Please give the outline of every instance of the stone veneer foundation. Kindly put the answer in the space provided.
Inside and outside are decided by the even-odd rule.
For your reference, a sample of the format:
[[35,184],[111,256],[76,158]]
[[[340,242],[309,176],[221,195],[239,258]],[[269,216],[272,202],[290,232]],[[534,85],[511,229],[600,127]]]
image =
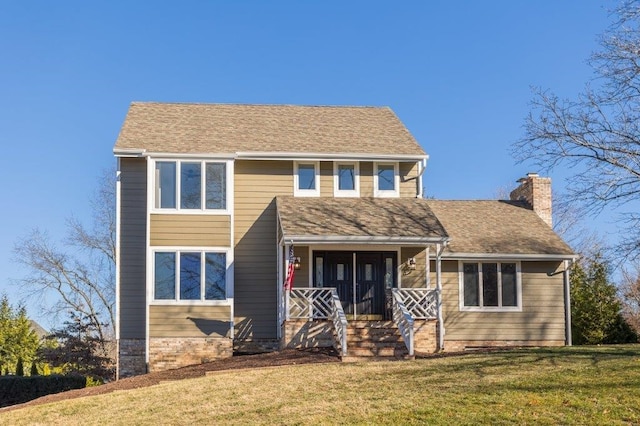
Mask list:
[[134,376],[146,373],[145,350],[145,339],[120,339],[118,342],[118,378],[122,378]]
[[233,339],[222,337],[216,338],[150,338],[149,343],[149,372],[160,371],[213,361],[213,360],[231,357],[233,354]]

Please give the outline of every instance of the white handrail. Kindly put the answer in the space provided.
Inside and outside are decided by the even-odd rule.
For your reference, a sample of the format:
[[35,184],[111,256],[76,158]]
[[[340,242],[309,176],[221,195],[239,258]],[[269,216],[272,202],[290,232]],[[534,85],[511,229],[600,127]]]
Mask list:
[[294,288],[287,292],[287,305],[286,319],[307,319],[311,320],[316,319],[320,320],[322,319],[331,320],[334,327],[337,338],[338,351],[343,355],[347,355],[347,328],[348,324],[336,288]]
[[414,319],[436,319],[438,316],[438,291],[434,289],[414,288],[405,288],[401,289],[393,289],[394,293],[398,295],[408,311],[409,311]]
[[411,314],[405,305],[398,289],[392,289],[392,298],[393,300],[392,305],[393,319],[397,326],[403,338],[408,351],[409,356],[414,356],[414,320]]
[[339,351],[343,357],[347,355],[347,331],[348,323],[338,294],[336,289],[332,287],[333,310],[332,308],[331,316],[339,345]]

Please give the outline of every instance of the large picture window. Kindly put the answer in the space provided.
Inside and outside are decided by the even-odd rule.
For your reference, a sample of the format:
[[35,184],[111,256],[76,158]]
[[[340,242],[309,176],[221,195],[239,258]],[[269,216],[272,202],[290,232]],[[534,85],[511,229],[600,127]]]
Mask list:
[[154,271],[153,300],[158,301],[210,301],[223,300],[227,299],[226,282],[226,253],[202,251],[156,251],[154,255]]
[[227,174],[225,162],[188,161],[156,161],[155,166],[155,177],[154,208],[159,209],[169,209],[189,211],[206,210],[226,210]]
[[515,262],[460,262],[460,288],[461,294],[460,301],[461,309],[466,310],[519,310],[521,306],[521,291],[519,263]]

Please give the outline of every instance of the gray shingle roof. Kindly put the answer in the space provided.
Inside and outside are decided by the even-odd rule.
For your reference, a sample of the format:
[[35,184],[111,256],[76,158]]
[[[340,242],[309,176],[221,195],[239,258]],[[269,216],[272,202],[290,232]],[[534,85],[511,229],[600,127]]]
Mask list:
[[431,240],[440,240],[448,235],[425,201],[409,198],[384,199],[378,198],[310,198],[283,196],[276,199],[277,207],[282,229],[285,239],[300,240],[306,241],[315,237],[360,241],[375,241],[379,239],[392,238],[399,241],[422,243]]
[[200,104],[158,103],[135,103],[131,105],[115,146],[115,150],[139,149],[159,153],[219,153],[229,154],[244,152],[308,153],[331,154],[367,154],[421,156],[427,155],[389,107],[306,106],[278,105]]
[[428,200],[429,205],[446,230],[451,239],[447,251],[451,253],[497,254],[556,255],[572,255],[573,251],[534,211],[528,208],[523,202],[493,200],[459,201]]

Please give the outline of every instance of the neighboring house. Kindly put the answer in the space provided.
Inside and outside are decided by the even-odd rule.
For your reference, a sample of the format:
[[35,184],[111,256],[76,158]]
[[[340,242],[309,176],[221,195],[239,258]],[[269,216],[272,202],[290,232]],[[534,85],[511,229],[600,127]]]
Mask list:
[[571,250],[550,228],[551,198],[549,179],[530,174],[512,194],[513,201],[440,201],[423,199],[422,189],[427,155],[390,108],[363,107],[132,103],[113,151],[118,159],[117,294],[119,361],[120,377],[232,356],[233,351],[259,351],[290,347],[335,346],[342,355],[412,356],[417,351],[460,350],[485,346],[570,345],[568,265],[575,257]]

